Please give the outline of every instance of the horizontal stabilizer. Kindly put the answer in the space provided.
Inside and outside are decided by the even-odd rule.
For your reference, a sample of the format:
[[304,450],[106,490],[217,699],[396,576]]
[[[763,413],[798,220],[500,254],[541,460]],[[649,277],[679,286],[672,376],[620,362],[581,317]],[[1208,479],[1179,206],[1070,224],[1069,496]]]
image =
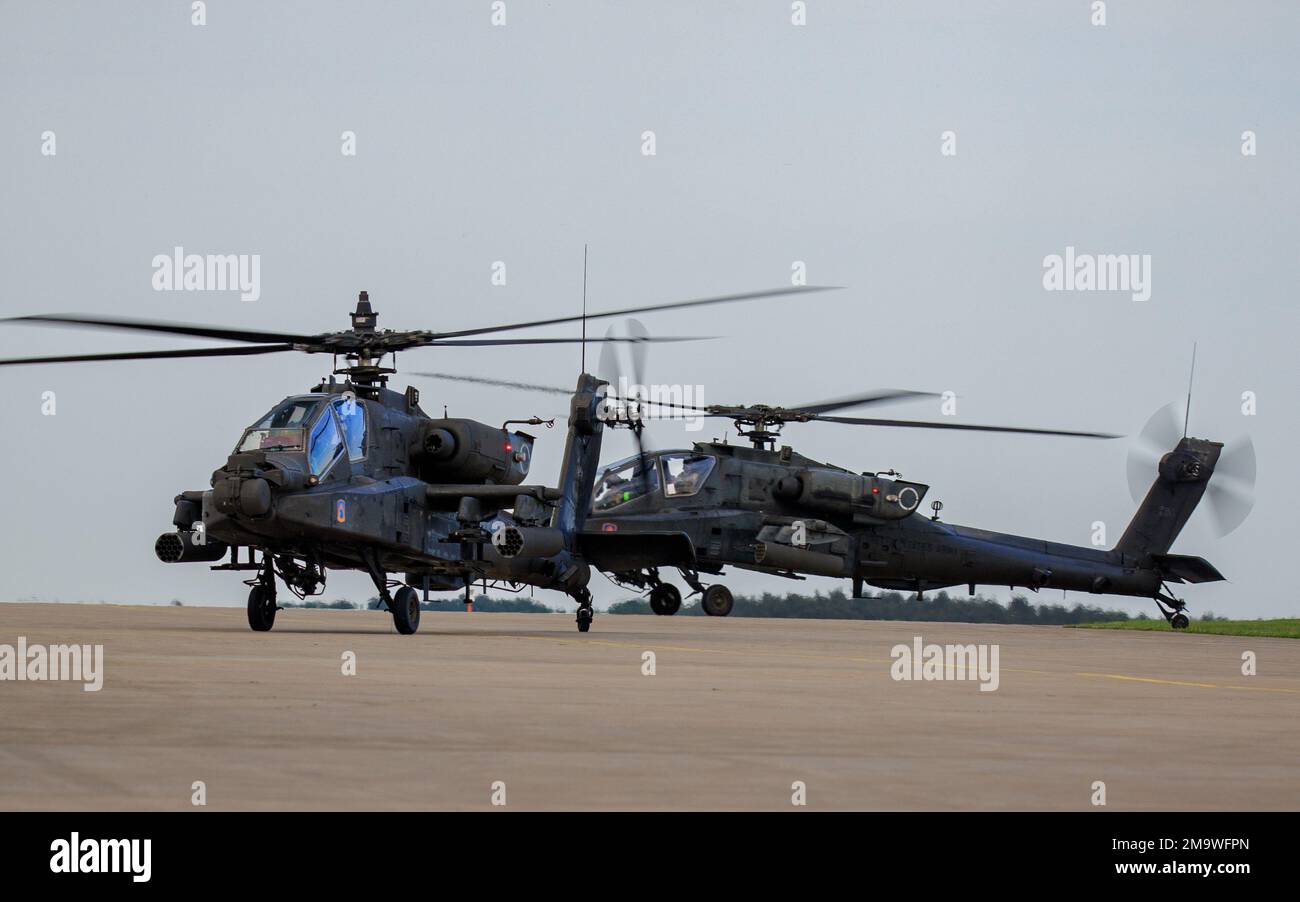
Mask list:
[[696,561],[694,548],[688,536],[681,532],[585,532],[578,535],[578,550],[588,564],[602,571],[615,572],[659,566],[679,566],[694,567]]
[[1167,578],[1189,583],[1199,583],[1225,580],[1225,578],[1215,567],[1203,558],[1195,556],[1172,554],[1157,554],[1151,556],[1152,563]]

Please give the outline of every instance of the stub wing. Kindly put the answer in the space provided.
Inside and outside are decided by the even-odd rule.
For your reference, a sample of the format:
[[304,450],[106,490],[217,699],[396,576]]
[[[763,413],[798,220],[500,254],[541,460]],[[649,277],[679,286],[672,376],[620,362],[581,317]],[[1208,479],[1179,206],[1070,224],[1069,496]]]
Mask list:
[[638,532],[625,533],[611,532],[599,532],[581,533],[577,536],[579,552],[590,565],[604,572],[616,572],[660,566],[694,567],[696,561],[694,548],[688,536],[681,532]]
[[430,484],[425,487],[426,499],[435,510],[455,510],[462,498],[473,498],[506,506],[512,505],[517,497],[522,495],[543,502],[556,501],[560,496],[559,490],[550,487],[534,485],[451,484]]

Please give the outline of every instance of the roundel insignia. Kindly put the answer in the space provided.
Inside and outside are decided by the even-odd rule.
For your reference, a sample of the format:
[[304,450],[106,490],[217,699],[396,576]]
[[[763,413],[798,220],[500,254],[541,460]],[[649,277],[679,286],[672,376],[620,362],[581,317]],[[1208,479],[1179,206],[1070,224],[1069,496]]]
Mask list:
[[336,521],[339,523],[346,523],[346,499],[338,499],[336,503]]
[[618,531],[618,527],[617,523],[607,521],[601,525],[602,532],[612,533]]

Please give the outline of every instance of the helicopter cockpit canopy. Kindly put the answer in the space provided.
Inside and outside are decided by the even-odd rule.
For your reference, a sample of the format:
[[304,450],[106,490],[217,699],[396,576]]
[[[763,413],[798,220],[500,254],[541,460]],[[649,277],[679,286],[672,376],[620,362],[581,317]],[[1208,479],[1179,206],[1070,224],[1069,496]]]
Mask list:
[[699,492],[716,464],[716,460],[712,455],[691,451],[665,451],[632,456],[616,462],[606,468],[596,488],[593,504],[593,512],[600,513],[608,511],[648,494],[658,491],[662,484],[664,496],[676,498],[691,496]]
[[325,395],[289,397],[280,403],[245,431],[235,449],[236,453],[255,451],[300,451],[304,449],[305,426],[317,409],[329,396]]
[[322,474],[345,448],[350,460],[357,460],[365,456],[366,416],[364,404],[351,396],[318,394],[292,397],[283,401],[245,431],[235,452],[264,451],[307,451],[311,472],[317,475]]

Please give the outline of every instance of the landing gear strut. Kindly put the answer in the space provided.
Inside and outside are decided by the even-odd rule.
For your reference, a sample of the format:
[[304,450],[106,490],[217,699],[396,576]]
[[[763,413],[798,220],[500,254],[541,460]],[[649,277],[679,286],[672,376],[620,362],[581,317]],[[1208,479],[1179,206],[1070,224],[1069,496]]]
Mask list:
[[662,616],[670,616],[678,612],[681,605],[681,593],[675,586],[662,582],[657,567],[650,567],[645,570],[643,575],[639,573],[629,576],[629,581],[640,587],[650,587],[648,601],[654,614]]
[[377,554],[371,550],[363,553],[363,560],[382,601],[393,617],[394,624],[399,634],[408,635],[414,634],[418,630],[420,618],[419,594],[409,586],[402,585],[394,595],[389,592],[387,575],[380,565]]
[[720,584],[706,586],[700,581],[698,572],[690,570],[679,568],[682,577],[695,592],[701,594],[701,606],[705,613],[711,616],[726,616],[731,612],[733,605],[733,597],[731,592],[724,586]]
[[277,610],[275,576],[271,555],[264,552],[262,569],[256,579],[252,581],[247,603],[247,615],[250,628],[255,631],[269,631],[273,626]]
[[589,631],[594,615],[591,592],[584,587],[579,587],[569,593],[578,604],[576,616],[576,622],[579,632],[585,633]]
[[1177,630],[1186,629],[1190,626],[1190,619],[1185,612],[1186,603],[1166,591],[1156,593],[1155,600],[1162,614],[1173,629]]

